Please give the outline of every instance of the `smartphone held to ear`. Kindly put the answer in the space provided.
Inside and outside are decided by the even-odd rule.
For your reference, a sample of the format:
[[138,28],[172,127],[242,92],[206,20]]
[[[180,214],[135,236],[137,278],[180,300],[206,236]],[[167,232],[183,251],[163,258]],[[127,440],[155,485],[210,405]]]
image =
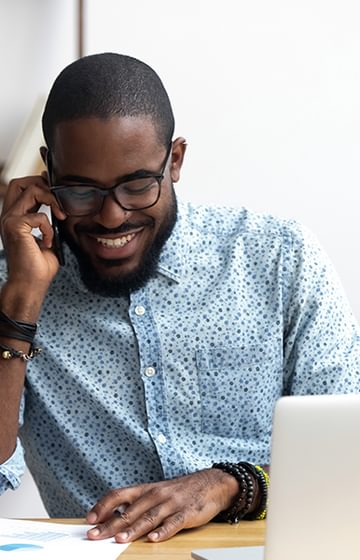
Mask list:
[[51,216],[52,224],[54,232],[53,243],[53,250],[57,257],[60,265],[63,266],[65,263],[64,255],[63,250],[62,243],[58,226],[58,222],[56,217],[51,211]]

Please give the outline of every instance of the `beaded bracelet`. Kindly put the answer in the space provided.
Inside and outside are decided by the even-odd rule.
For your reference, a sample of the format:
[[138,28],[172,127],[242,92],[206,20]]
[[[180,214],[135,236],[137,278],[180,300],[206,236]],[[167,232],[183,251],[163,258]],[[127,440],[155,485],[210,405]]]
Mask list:
[[254,481],[250,473],[246,463],[226,463],[216,463],[212,465],[212,468],[217,468],[235,477],[239,484],[240,490],[234,502],[230,508],[220,513],[216,516],[215,521],[219,521],[231,523],[237,523],[246,516],[253,504],[254,496]]
[[26,362],[33,359],[34,357],[42,352],[41,348],[31,345],[28,353],[23,352],[7,346],[1,343],[0,348],[3,351],[0,353],[0,357],[5,360],[9,360],[13,358],[19,358]]
[[270,479],[268,473],[259,465],[253,465],[249,463],[248,464],[249,467],[258,481],[259,488],[261,495],[261,499],[258,506],[255,511],[246,515],[245,519],[250,520],[261,520],[266,518],[267,512],[267,507],[268,491]]

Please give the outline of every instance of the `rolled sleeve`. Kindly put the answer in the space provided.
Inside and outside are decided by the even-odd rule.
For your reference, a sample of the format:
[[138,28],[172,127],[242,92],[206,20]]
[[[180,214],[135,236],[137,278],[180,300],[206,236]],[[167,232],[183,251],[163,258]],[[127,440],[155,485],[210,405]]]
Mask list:
[[24,473],[25,469],[25,465],[23,448],[18,437],[16,447],[13,454],[9,458],[7,461],[0,465],[0,494],[4,493],[6,490],[10,489],[14,490],[20,485],[21,481],[21,477]]

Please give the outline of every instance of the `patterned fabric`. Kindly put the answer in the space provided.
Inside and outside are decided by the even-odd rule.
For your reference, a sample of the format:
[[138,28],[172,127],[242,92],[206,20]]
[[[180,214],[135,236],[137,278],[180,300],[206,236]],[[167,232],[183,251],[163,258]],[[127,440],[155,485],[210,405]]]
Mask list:
[[106,298],[89,293],[80,280],[75,257],[66,249],[66,264],[56,277],[43,307],[38,340],[44,352],[29,364],[26,383],[24,420],[17,449],[12,457],[0,467],[1,490],[17,486],[22,465],[22,447],[49,514],[58,517],[83,516],[99,497],[112,488],[183,475],[221,461],[245,461],[268,464],[273,406],[279,395],[359,391],[360,352],[359,332],[330,263],[310,234],[296,223],[255,214],[242,209],[211,208],[180,204],[177,224],[162,253],[158,273],[144,288],[130,294],[129,298]]

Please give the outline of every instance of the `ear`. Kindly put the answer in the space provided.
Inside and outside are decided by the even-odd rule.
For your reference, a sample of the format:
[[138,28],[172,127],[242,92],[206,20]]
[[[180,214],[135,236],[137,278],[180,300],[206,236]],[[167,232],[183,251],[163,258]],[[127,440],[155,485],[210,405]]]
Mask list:
[[44,146],[41,146],[40,149],[39,149],[42,160],[46,166],[46,161],[48,150],[48,148]]
[[39,150],[42,160],[45,165],[46,169],[42,173],[43,178],[48,181],[47,159],[48,149],[48,148],[44,146],[41,146]]
[[179,137],[173,141],[172,153],[170,171],[171,178],[173,182],[178,182],[180,178],[180,171],[182,166],[187,145],[186,141],[183,137]]

